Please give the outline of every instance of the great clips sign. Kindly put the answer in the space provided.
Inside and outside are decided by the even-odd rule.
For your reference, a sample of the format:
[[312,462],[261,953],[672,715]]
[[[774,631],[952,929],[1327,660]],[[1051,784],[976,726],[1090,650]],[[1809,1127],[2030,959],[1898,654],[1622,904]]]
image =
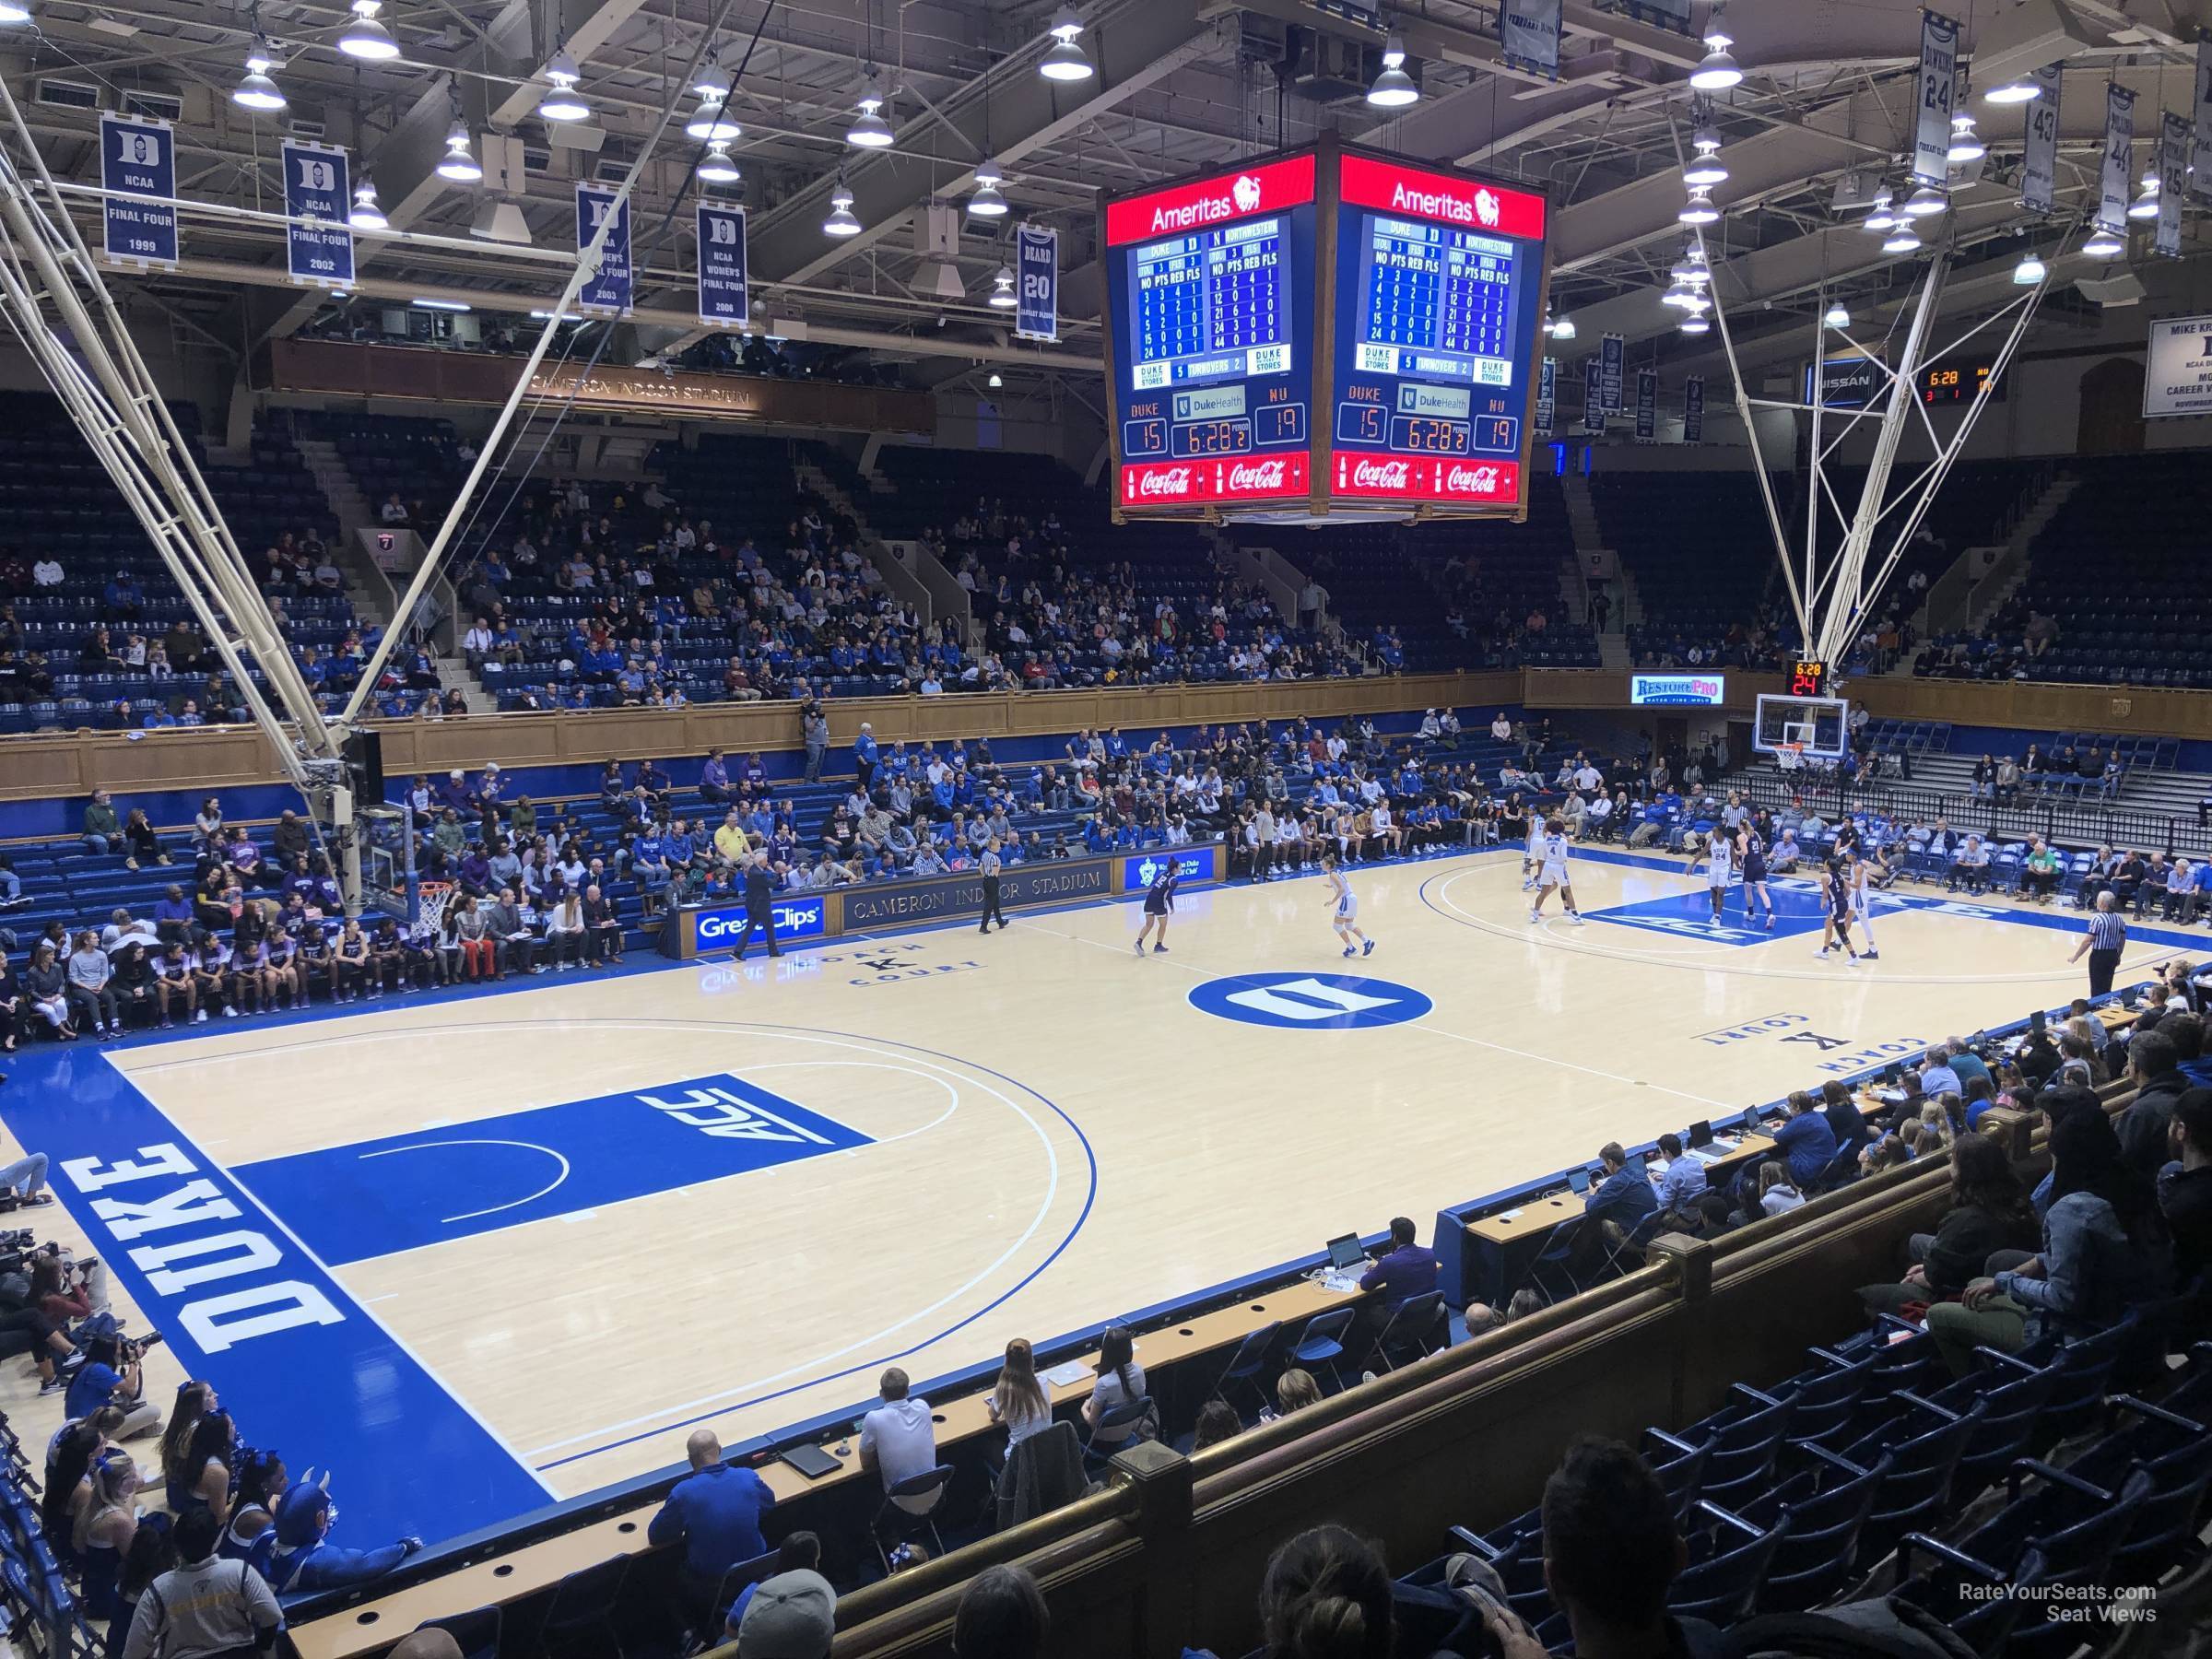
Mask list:
[[1206,229],[1237,219],[1289,209],[1315,201],[1315,159],[1310,153],[1262,163],[1244,170],[1186,182],[1153,194],[1109,203],[1106,211],[1106,239],[1112,247]]
[[1508,189],[1493,183],[1426,171],[1364,156],[1349,154],[1341,157],[1340,187],[1343,204],[1449,224],[1463,229],[1539,241],[1545,237],[1547,204],[1542,195]]
[[1124,505],[1166,505],[1263,499],[1308,493],[1310,459],[1302,451],[1272,455],[1233,459],[1125,465],[1122,470],[1122,495]]

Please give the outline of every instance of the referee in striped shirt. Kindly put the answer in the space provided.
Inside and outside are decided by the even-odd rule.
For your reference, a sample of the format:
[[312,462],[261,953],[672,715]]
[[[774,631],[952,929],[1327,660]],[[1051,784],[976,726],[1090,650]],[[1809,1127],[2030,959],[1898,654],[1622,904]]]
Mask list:
[[2098,893],[2084,937],[2068,961],[2078,961],[2086,951],[2088,956],[2089,994],[2093,998],[2109,994],[2127,940],[2126,920],[2117,912],[2115,897],[2109,889]]

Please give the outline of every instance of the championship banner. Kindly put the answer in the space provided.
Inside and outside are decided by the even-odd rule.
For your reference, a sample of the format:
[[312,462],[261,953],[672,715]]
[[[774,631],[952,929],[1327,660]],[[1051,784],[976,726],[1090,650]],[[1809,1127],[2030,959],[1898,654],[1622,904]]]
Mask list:
[[2195,90],[2191,191],[2201,199],[2212,202],[2212,32],[2200,36],[2195,65]]
[[714,327],[744,327],[749,317],[746,211],[741,207],[700,203],[696,207],[698,252],[698,320]]
[[2126,210],[2130,201],[2134,90],[2109,83],[2099,203],[2093,221],[2098,228],[2124,235],[2127,228]]
[[1057,292],[1059,275],[1057,231],[1053,228],[1025,224],[1017,229],[1017,287],[1016,337],[1048,342],[1057,342]]
[[288,273],[294,281],[327,287],[348,287],[355,277],[355,247],[347,218],[351,202],[348,155],[343,148],[288,137],[281,142],[280,157],[284,179]]
[[2025,141],[2020,202],[2024,209],[2048,216],[2055,211],[2055,177],[2062,77],[2061,65],[2052,64],[2035,72],[2033,77],[2041,91],[2025,105]]
[[2158,160],[2160,189],[2154,243],[2155,251],[2163,257],[2179,257],[2182,251],[2182,219],[2187,183],[2188,155],[2191,147],[2191,124],[2178,112],[2163,111]]
[[1653,442],[1656,441],[1656,410],[1658,376],[1654,370],[1638,370],[1636,376],[1635,435],[1637,442]]
[[[172,131],[167,122],[102,113],[100,120],[101,185],[109,194],[103,198],[103,253],[110,261],[136,265],[174,265],[179,257],[179,231],[175,198],[175,159]],[[135,200],[116,200],[117,193]]]
[[1616,333],[1606,333],[1602,336],[1600,385],[1602,407],[1609,414],[1623,412],[1624,407],[1625,335]]
[[1548,438],[1552,435],[1556,419],[1556,402],[1558,373],[1557,359],[1547,356],[1542,359],[1535,415],[1535,436]]
[[1959,24],[1953,19],[1924,10],[1912,176],[1916,182],[1940,187],[1946,183],[1958,65]]
[[1704,381],[1702,376],[1688,376],[1685,381],[1683,437],[1686,443],[1700,443],[1702,440],[1702,418],[1704,411]]
[[1562,0],[1501,0],[1499,14],[1500,44],[1507,63],[1558,79],[1562,23]]
[[1594,432],[1603,432],[1606,420],[1602,394],[1602,369],[1599,358],[1594,355],[1585,359],[1583,420],[1585,429]]
[[596,270],[589,276],[577,297],[579,311],[627,316],[633,305],[629,202],[624,199],[618,212],[614,211],[618,190],[580,182],[576,186],[576,249],[581,257],[599,231],[601,224],[613,211],[613,221],[603,243]]

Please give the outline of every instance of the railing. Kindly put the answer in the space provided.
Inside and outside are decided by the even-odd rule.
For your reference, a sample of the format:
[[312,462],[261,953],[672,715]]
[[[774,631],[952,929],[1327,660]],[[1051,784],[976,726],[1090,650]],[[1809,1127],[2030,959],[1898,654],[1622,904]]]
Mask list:
[[1895,821],[1931,824],[1940,816],[1954,830],[2019,841],[2037,835],[2054,844],[2090,848],[2106,845],[2124,850],[2203,857],[2212,853],[2212,832],[2194,820],[2078,799],[2069,800],[2018,792],[2009,803],[1867,779],[1846,782],[1838,773],[1805,771],[1791,774],[1760,771],[1730,783],[1754,804],[1774,810],[1794,806],[1831,818],[1851,812],[1878,813]]

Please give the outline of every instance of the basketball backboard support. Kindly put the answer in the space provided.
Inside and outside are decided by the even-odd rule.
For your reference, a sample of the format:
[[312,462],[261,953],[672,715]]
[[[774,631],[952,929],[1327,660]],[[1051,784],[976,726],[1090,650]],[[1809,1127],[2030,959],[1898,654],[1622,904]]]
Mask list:
[[1841,760],[1847,746],[1849,705],[1847,700],[1829,697],[1812,698],[1760,693],[1757,699],[1752,747],[1759,753],[1775,754],[1785,742],[1801,745],[1806,759]]

